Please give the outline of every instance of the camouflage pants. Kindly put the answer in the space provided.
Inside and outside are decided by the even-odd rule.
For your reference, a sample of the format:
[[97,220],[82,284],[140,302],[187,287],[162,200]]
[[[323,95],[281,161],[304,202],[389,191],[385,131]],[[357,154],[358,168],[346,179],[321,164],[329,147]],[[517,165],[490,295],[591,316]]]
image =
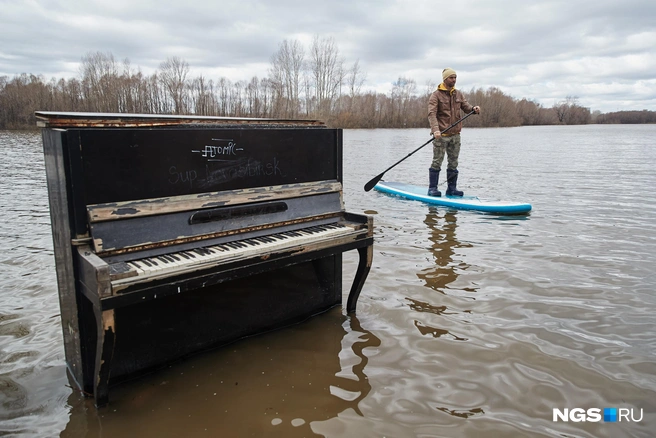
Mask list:
[[431,165],[432,168],[436,170],[441,170],[441,166],[446,153],[447,157],[447,169],[455,170],[458,166],[458,159],[461,145],[460,134],[455,135],[446,137],[442,136],[433,140],[433,159]]

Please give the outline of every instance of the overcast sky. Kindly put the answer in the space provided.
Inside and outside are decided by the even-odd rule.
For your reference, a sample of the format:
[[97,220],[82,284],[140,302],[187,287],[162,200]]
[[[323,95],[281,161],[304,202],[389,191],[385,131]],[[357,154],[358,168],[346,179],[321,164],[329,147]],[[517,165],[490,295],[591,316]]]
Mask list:
[[203,76],[215,80],[223,76],[233,81],[267,77],[271,58],[283,40],[298,40],[308,50],[313,36],[333,39],[347,68],[357,60],[366,76],[365,87],[386,93],[400,76],[415,80],[420,91],[424,91],[429,83],[439,84],[443,67],[456,69],[459,89],[497,87],[516,99],[527,98],[549,106],[570,96],[577,97],[580,105],[604,112],[623,110],[656,110],[656,1],[652,0],[505,0],[412,1],[394,0],[104,0],[0,0],[0,77],[28,73],[51,78],[78,78],[81,57],[94,52],[111,53],[119,62],[127,58],[133,67],[151,75],[165,59],[176,56],[189,63],[191,77]]

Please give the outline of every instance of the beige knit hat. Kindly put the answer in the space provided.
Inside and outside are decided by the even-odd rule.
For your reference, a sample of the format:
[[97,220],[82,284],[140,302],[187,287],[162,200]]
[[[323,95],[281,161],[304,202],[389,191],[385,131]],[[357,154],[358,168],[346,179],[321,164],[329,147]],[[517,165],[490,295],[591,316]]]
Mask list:
[[451,68],[445,68],[442,73],[442,76],[443,80],[444,80],[450,76],[452,75],[456,75],[456,71]]

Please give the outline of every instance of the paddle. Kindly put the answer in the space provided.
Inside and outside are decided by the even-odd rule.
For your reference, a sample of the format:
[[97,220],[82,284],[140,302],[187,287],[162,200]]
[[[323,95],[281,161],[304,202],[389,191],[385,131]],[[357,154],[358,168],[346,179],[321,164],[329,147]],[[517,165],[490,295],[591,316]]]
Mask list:
[[[393,168],[406,159],[412,155],[431,142],[432,142],[435,137],[433,137],[425,143],[391,166],[375,177],[365,184],[364,190],[368,192],[380,181],[386,172]],[[439,133],[440,135],[447,131],[458,124],[465,120],[466,118],[475,113],[473,110],[469,113],[468,113],[463,117],[449,126]]]

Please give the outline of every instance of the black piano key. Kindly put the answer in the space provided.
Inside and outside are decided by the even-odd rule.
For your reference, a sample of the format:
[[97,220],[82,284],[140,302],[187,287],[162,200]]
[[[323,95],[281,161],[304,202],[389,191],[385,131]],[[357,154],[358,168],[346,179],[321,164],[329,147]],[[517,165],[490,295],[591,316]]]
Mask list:
[[129,262],[140,269],[144,270],[146,268],[145,263],[144,263],[141,261],[131,261],[133,262]]

